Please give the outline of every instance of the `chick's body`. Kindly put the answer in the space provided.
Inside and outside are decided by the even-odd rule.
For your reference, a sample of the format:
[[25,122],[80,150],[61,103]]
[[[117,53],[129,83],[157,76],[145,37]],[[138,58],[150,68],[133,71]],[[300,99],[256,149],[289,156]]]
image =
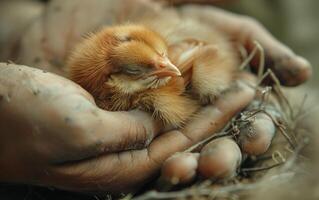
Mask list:
[[[136,108],[151,112],[154,118],[160,120],[170,127],[180,127],[198,110],[198,104],[194,97],[203,104],[212,103],[219,94],[230,87],[238,61],[234,50],[226,39],[214,31],[205,34],[214,35],[211,40],[202,40],[189,37],[193,34],[181,34],[178,40],[174,39],[168,42],[158,33],[144,26],[136,25],[123,25],[103,29],[99,32],[91,35],[76,48],[69,60],[68,67],[70,78],[91,93],[94,97],[98,106],[104,109],[112,111],[129,110]],[[171,25],[169,29],[175,29]]]
[[167,56],[168,47],[164,39],[158,34],[143,26],[135,25],[122,25],[103,29],[99,32],[91,35],[75,48],[68,62],[68,70],[70,78],[92,94],[95,99],[98,106],[104,109],[112,111],[124,111],[138,108],[152,113],[155,119],[161,120],[166,125],[179,127],[197,110],[197,103],[184,95],[184,83],[179,70],[170,62]]

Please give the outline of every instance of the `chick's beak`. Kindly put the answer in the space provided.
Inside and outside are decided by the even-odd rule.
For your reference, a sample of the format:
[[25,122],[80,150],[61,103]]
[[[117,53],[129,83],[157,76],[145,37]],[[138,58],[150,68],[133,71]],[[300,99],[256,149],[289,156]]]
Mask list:
[[167,57],[166,61],[166,65],[165,65],[168,70],[172,72],[177,76],[181,76],[181,73],[179,69],[172,63],[171,62]]
[[169,76],[174,77],[181,76],[181,72],[180,71],[168,58],[164,58],[163,61],[160,62],[158,69],[150,74],[150,76],[156,75],[156,76],[161,78],[163,77],[167,77]]

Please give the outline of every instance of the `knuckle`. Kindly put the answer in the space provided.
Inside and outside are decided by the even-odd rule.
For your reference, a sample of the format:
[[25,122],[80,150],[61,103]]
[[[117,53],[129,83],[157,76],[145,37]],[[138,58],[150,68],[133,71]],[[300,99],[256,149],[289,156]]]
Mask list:
[[149,145],[151,141],[151,137],[153,133],[151,129],[147,127],[143,124],[140,124],[138,125],[134,123],[130,126],[131,132],[133,135],[134,133],[134,147],[137,148],[143,148]]

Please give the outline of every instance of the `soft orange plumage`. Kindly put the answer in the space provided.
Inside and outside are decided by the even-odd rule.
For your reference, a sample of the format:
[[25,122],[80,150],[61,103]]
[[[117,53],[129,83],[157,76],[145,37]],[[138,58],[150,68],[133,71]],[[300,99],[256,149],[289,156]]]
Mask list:
[[[165,125],[180,127],[198,110],[198,104],[191,95],[196,97],[203,103],[211,103],[214,97],[229,87],[235,67],[235,63],[231,61],[233,55],[223,51],[225,47],[216,46],[195,40],[184,40],[176,44],[169,45],[161,35],[144,26],[136,25],[121,25],[102,29],[100,32],[91,35],[76,47],[69,60],[68,67],[70,78],[84,88],[93,95],[98,106],[104,109],[112,111],[129,110],[135,108],[151,112],[154,118],[161,120]],[[179,70],[171,63],[169,58],[178,66]],[[186,86],[191,89],[185,91]],[[184,77],[180,76],[182,71]]]
[[132,109],[137,108],[151,112],[155,118],[160,120],[167,125],[179,127],[197,110],[197,103],[184,95],[184,83],[182,77],[178,77],[180,72],[167,60],[167,45],[164,39],[156,33],[142,26],[134,25],[123,25],[104,29],[96,34],[92,34],[77,47],[71,56],[68,63],[68,69],[70,78],[91,93],[94,97],[98,106],[107,110],[115,111]]

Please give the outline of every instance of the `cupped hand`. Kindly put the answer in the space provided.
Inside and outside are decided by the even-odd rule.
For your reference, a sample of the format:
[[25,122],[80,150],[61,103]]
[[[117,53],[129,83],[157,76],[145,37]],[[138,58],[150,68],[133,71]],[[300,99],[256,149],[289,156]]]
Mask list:
[[246,106],[254,98],[254,90],[241,81],[238,82],[238,91],[231,92],[216,102],[215,106],[208,106],[202,109],[197,117],[183,129],[162,133],[160,125],[152,120],[150,115],[141,111],[119,112],[109,112],[98,108],[89,94],[73,82],[53,74],[24,66],[2,63],[0,67],[0,92],[1,96],[0,107],[1,150],[0,159],[0,180],[5,181],[23,182],[81,191],[108,191],[113,193],[130,191],[144,184],[158,172],[163,161],[177,151],[182,151],[222,128],[232,116]]

